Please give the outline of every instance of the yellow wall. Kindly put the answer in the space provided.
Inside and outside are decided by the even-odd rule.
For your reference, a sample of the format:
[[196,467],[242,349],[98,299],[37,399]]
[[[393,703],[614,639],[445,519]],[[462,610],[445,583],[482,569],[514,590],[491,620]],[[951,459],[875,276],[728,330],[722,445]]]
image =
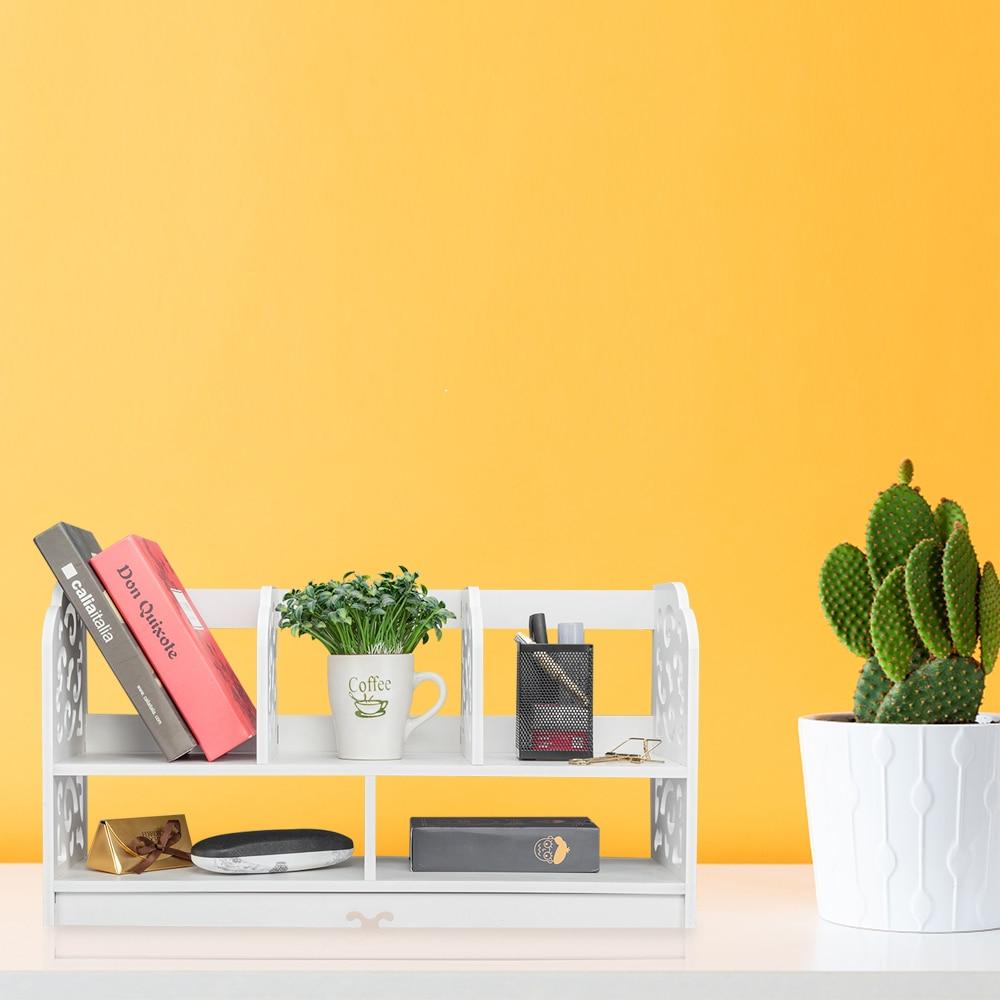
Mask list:
[[[832,543],[861,539],[868,503],[908,453],[927,494],[964,501],[981,555],[1000,557],[1000,478],[996,455],[1000,278],[1000,6],[994,3],[780,2],[62,3],[0,3],[0,415],[3,438],[0,545],[3,557],[0,859],[40,857],[38,634],[52,582],[30,538],[58,518],[88,525],[106,543],[132,530],[160,539],[189,586],[285,584],[403,561],[436,586],[641,587],[665,578],[687,581],[703,636],[701,859],[802,861],[808,854],[794,724],[799,713],[848,707],[856,664],[829,634],[816,604],[816,570]],[[357,830],[358,783],[262,782],[263,786],[94,781],[92,816],[185,808],[196,836],[253,823],[325,822]],[[606,824],[609,853],[643,849],[642,789],[562,787],[541,799],[539,785],[401,785],[384,811],[381,850],[401,850],[407,811],[584,808]],[[321,649],[282,640],[284,709],[324,711]],[[642,663],[608,641],[607,704],[643,699]],[[491,709],[510,708],[509,637],[499,637],[489,697]],[[94,707],[120,709],[125,701],[104,668],[94,670]],[[228,647],[246,677],[250,644],[234,635]],[[421,661],[454,664],[454,646]]]

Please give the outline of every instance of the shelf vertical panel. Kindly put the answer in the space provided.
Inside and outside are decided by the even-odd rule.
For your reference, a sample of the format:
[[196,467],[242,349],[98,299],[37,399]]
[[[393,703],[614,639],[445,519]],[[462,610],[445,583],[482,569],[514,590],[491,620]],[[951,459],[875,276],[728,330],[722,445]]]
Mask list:
[[286,591],[265,585],[260,590],[260,595],[256,621],[256,677],[257,736],[256,745],[258,763],[269,763],[275,757],[279,737],[278,726],[276,660],[278,621],[279,616],[275,609]]
[[45,889],[44,916],[47,925],[54,922],[54,874],[57,866],[85,859],[87,828],[87,781],[83,776],[54,776],[54,763],[85,753],[87,712],[87,661],[86,628],[76,609],[56,585],[44,619],[42,640],[43,760],[43,871]]
[[377,778],[372,775],[364,777],[364,881],[374,881],[376,877],[377,849],[377,805],[376,786]]
[[469,587],[462,591],[460,618],[462,631],[461,674],[461,705],[460,738],[463,755],[471,764],[482,765],[485,759],[484,668],[484,634],[480,593],[478,587]]
[[694,888],[697,836],[697,763],[698,727],[699,641],[696,620],[689,603],[686,588],[681,583],[667,583],[654,586],[652,702],[655,735],[663,741],[659,748],[667,758],[688,766],[688,778],[653,779],[650,784],[651,854],[658,863],[680,873],[687,886],[685,905],[687,926],[694,926]]
[[685,901],[685,921],[687,927],[695,927],[695,887],[697,868],[698,765],[699,759],[700,654],[700,644],[696,619],[692,610],[688,607],[681,609],[686,622],[688,651],[687,664],[688,674],[687,678],[688,748],[687,763],[689,776],[686,783],[687,797],[687,808],[685,817],[687,850],[686,863],[686,875],[688,890]]

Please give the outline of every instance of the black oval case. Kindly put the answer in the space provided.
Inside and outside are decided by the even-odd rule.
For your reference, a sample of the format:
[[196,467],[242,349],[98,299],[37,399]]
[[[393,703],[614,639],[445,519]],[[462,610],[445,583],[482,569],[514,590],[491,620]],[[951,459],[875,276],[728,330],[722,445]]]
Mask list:
[[342,863],[352,857],[354,845],[352,839],[336,832],[318,829],[281,829],[237,832],[209,837],[194,844],[191,851],[192,862],[202,869],[223,874],[260,874],[307,870],[326,867]]

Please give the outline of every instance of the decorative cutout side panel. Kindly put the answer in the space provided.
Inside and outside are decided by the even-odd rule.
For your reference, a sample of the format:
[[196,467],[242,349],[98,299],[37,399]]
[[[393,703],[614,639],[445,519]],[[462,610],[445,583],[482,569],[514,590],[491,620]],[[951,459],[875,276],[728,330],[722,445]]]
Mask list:
[[87,854],[87,842],[86,778],[81,777],[59,776],[54,779],[54,859],[56,867],[68,864],[84,862]]
[[666,758],[681,764],[689,764],[688,737],[691,646],[691,616],[685,589],[681,584],[663,584],[654,588],[653,665],[652,702],[655,734],[664,741],[660,748]]
[[678,778],[651,779],[651,855],[657,862],[674,870],[679,881],[685,877],[687,786],[686,782]]
[[54,759],[58,760],[84,753],[87,705],[86,680],[86,629],[76,609],[63,594],[57,613],[51,656],[52,684],[52,732]]
[[655,734],[663,740],[661,747],[663,757],[689,767],[686,779],[658,779],[650,782],[651,855],[656,861],[670,869],[672,877],[685,882],[685,926],[694,926],[697,828],[698,706],[699,641],[696,621],[682,583],[667,583],[654,586],[652,710]]

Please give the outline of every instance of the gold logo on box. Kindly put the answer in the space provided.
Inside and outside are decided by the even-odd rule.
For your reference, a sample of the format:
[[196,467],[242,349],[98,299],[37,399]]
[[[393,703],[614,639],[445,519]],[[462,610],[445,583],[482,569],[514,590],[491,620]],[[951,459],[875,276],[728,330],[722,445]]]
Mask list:
[[546,835],[535,842],[533,850],[535,857],[540,861],[546,864],[559,866],[570,853],[570,847],[562,836]]

